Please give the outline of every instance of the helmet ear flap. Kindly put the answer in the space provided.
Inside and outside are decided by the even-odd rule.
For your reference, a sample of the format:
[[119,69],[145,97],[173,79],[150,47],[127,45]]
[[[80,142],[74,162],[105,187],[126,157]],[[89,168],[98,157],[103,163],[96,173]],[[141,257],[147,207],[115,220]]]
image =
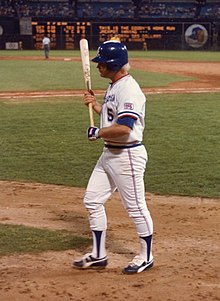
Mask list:
[[118,64],[114,63],[110,62],[112,63],[107,63],[107,68],[111,71],[117,71],[121,69],[121,68]]
[[121,69],[124,65],[128,63],[128,56],[127,49],[125,45],[119,42],[115,41],[107,41],[102,44],[98,49],[98,51],[96,57],[92,59],[93,62],[100,63],[107,63],[107,68],[112,71],[117,71]]

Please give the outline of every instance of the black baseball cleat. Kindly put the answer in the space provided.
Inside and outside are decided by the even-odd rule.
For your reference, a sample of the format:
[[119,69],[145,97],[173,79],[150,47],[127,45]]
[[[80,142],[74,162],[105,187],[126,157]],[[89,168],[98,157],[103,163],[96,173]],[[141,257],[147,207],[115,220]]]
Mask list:
[[74,268],[83,269],[91,268],[96,269],[104,269],[107,265],[108,263],[107,256],[106,256],[102,258],[95,258],[89,253],[85,255],[80,259],[74,261],[72,265]]
[[153,258],[151,261],[147,262],[142,258],[138,255],[139,256],[135,256],[133,260],[129,264],[128,266],[124,268],[122,272],[125,274],[136,274],[148,269],[152,268],[154,264]]

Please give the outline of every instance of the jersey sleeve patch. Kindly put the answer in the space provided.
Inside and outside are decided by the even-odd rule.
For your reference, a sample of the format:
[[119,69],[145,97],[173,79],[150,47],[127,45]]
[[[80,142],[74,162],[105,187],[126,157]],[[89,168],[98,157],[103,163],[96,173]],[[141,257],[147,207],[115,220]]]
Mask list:
[[132,103],[124,103],[124,109],[127,110],[133,110],[134,108],[134,104]]
[[125,117],[118,118],[116,122],[118,123],[116,124],[124,125],[130,127],[132,130],[135,122],[135,119],[129,116],[123,116]]

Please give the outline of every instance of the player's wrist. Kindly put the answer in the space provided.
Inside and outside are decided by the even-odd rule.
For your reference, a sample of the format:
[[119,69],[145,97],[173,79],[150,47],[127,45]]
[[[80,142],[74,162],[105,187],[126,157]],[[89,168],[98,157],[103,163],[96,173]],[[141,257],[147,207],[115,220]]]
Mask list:
[[92,107],[95,112],[99,114],[101,113],[101,105],[100,104],[96,102],[97,103],[92,104]]
[[95,101],[96,102],[92,102],[92,105],[93,109],[96,109],[100,107],[100,105]]
[[92,102],[92,108],[95,109],[97,105],[97,103],[96,102]]
[[97,139],[102,137],[100,135],[101,133],[100,134],[101,129],[98,129],[97,134]]
[[99,137],[100,139],[99,133],[100,129],[96,127],[89,127],[87,132],[88,138],[90,141],[97,140]]

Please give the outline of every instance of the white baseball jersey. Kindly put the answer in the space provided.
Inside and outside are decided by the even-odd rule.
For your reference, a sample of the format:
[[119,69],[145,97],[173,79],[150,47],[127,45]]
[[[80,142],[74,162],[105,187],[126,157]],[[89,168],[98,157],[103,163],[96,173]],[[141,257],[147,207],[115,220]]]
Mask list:
[[124,117],[132,117],[135,121],[133,128],[129,136],[126,136],[118,138],[114,138],[111,142],[124,145],[141,142],[143,138],[143,132],[145,124],[144,122],[145,114],[145,107],[146,99],[138,84],[132,76],[128,74],[109,86],[104,97],[102,108],[101,117],[101,122],[100,127],[108,127],[118,119]]
[[48,37],[44,37],[43,42],[42,40],[43,44],[44,45],[49,45],[50,43],[50,39]]

